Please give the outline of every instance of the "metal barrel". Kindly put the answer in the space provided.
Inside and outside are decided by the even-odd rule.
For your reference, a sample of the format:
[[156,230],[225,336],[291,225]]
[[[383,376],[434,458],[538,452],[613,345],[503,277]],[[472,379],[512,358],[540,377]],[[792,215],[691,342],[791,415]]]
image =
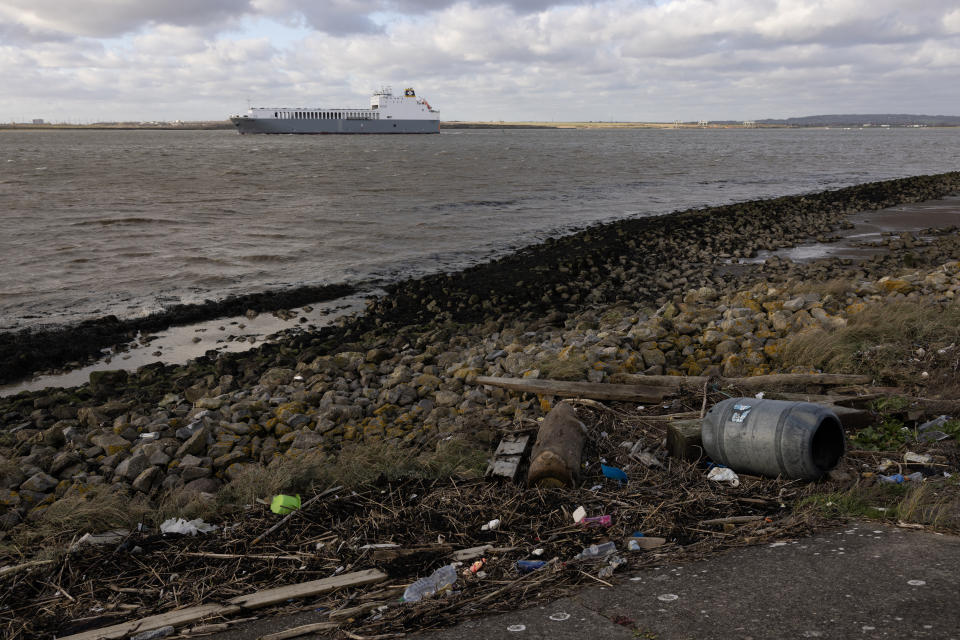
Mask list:
[[795,479],[817,479],[835,467],[845,451],[845,435],[838,417],[827,408],[810,403],[750,398],[730,398],[715,405],[708,411],[701,424],[702,445],[713,461],[728,466],[734,470],[774,477],[779,476]]

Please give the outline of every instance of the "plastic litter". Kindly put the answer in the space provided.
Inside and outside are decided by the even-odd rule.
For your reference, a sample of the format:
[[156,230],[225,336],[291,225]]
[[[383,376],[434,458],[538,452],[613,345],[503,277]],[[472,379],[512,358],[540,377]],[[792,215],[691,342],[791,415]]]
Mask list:
[[909,463],[924,464],[928,464],[932,461],[932,457],[927,454],[920,454],[913,452],[909,451],[904,454],[904,462]]
[[516,564],[518,570],[522,573],[528,573],[536,570],[541,568],[546,565],[546,561],[519,560]]
[[918,440],[926,442],[934,442],[949,438],[949,434],[939,429],[950,421],[951,417],[946,415],[942,415],[934,419],[919,425],[918,430]]
[[575,523],[578,523],[586,517],[586,509],[582,506],[580,506],[573,512],[572,516]]
[[616,552],[616,543],[609,541],[598,545],[594,544],[583,549],[583,551],[575,557],[575,559],[586,560],[601,559]]
[[586,517],[580,520],[579,524],[592,528],[603,527],[608,527],[612,526],[612,516],[608,515],[600,515],[602,516]]
[[604,476],[610,479],[616,480],[619,482],[626,482],[628,478],[627,474],[622,469],[615,467],[601,464],[601,469]]
[[206,523],[200,518],[188,521],[181,518],[171,518],[160,524],[160,531],[163,533],[175,533],[194,536],[200,533],[208,533],[218,529],[216,525]]
[[626,564],[626,560],[620,556],[614,554],[609,560],[607,566],[603,567],[598,574],[599,579],[611,577],[616,569],[622,565]]
[[879,482],[890,484],[901,484],[907,481],[914,482],[923,482],[923,477],[922,473],[918,471],[905,476],[901,474],[884,475],[878,476]]
[[403,602],[417,602],[425,598],[431,597],[448,589],[456,582],[457,574],[455,566],[451,564],[443,566],[435,571],[429,576],[418,580],[408,586],[403,595]]
[[280,494],[273,497],[270,508],[273,513],[281,515],[285,515],[301,507],[301,500],[299,495],[293,496]]
[[740,484],[739,476],[731,469],[727,467],[714,466],[709,472],[707,478],[710,480],[717,482],[724,482],[733,487],[738,487]]
[[486,524],[481,527],[481,531],[494,531],[500,528],[501,521],[498,519],[493,519]]
[[129,531],[125,529],[120,529],[97,534],[91,533],[84,534],[71,548],[72,551],[83,545],[88,544],[97,546],[100,545],[106,545],[120,543],[130,535]]

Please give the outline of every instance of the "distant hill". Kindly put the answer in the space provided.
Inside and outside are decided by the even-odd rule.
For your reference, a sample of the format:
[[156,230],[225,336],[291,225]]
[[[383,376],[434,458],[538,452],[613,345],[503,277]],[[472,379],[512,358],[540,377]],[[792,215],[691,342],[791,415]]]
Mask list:
[[960,126],[960,116],[897,114],[835,114],[833,115],[821,115],[781,119],[771,119],[757,120],[757,124],[809,127],[836,126],[878,126],[887,125],[896,127],[915,126]]

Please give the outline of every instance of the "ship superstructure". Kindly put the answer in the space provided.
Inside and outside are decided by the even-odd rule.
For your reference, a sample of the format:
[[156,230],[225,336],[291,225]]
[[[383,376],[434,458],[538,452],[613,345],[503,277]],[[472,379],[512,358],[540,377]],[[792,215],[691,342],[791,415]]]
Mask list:
[[316,108],[264,107],[251,108],[244,114],[229,117],[240,133],[305,134],[377,134],[400,133],[439,133],[439,111],[432,108],[426,100],[417,97],[413,88],[406,88],[402,96],[394,96],[390,87],[383,87],[372,94],[369,108],[340,108],[332,107]]

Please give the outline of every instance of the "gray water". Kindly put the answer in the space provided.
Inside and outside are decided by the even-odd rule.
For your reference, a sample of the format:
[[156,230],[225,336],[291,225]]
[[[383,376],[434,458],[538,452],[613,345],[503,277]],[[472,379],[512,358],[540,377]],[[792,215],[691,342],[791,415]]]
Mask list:
[[382,284],[402,277],[459,268],[565,231],[616,218],[658,215],[681,209],[828,189],[884,179],[960,169],[960,129],[772,130],[461,130],[428,136],[240,136],[230,131],[0,131],[0,329],[77,321],[106,314],[134,318],[172,304],[300,285],[346,282]]

